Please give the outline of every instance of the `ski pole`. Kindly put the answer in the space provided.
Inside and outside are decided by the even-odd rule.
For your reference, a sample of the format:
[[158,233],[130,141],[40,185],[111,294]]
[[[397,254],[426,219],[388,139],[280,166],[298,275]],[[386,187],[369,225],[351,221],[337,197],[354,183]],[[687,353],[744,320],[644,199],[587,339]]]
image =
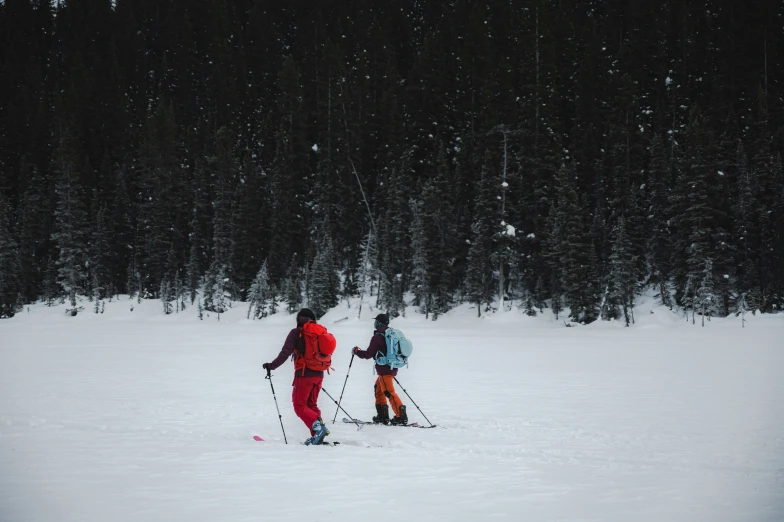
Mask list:
[[321,389],[325,392],[330,399],[337,404],[339,409],[343,411],[349,418],[349,419],[357,425],[358,429],[362,429],[362,425],[348,414],[345,409],[342,408],[334,398],[330,395],[326,389],[322,387]]
[[335,423],[336,417],[340,408],[340,404],[342,401],[342,397],[345,390],[351,367],[352,367],[353,361],[355,355],[352,351],[352,355],[347,373],[338,403],[338,407],[333,418],[333,424]]
[[287,439],[285,434],[285,430],[283,426],[282,419],[279,409],[275,393],[273,384],[271,378],[271,372],[269,368],[267,368],[267,374],[265,378],[270,381],[271,391],[272,389],[273,398],[275,403],[284,437],[285,442],[287,445]]
[[420,412],[430,425],[432,427],[434,426],[418,406],[405,389],[399,382],[395,376],[394,378],[395,382],[396,382],[408,397],[415,406]]

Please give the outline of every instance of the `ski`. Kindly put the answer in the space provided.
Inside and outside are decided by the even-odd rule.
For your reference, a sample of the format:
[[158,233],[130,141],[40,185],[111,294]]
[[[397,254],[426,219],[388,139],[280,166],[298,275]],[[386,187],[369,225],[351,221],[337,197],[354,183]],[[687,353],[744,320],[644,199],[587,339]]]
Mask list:
[[379,425],[384,426],[405,427],[420,428],[425,429],[434,428],[438,425],[428,426],[422,425],[417,422],[405,424],[406,425],[396,424],[389,424],[377,423],[359,420],[353,421],[347,418],[343,418],[342,421],[345,423],[365,425]]
[[[336,441],[324,441],[319,445],[326,446],[335,446],[340,445],[340,442]],[[254,437],[253,435],[253,440],[260,442],[265,441],[260,436],[256,435]],[[305,445],[304,441],[302,444]]]

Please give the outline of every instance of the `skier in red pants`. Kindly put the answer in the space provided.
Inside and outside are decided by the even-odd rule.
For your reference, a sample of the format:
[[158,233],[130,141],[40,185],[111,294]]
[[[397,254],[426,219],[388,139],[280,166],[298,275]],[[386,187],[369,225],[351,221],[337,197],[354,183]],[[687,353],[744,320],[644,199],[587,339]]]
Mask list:
[[295,413],[303,421],[310,431],[311,437],[305,444],[321,444],[325,436],[330,433],[326,426],[321,418],[321,412],[317,404],[318,396],[322,386],[324,371],[315,370],[307,366],[305,360],[306,351],[303,330],[315,327],[325,329],[316,323],[316,316],[310,309],[304,308],[297,315],[297,328],[292,329],[289,333],[279,354],[272,362],[263,364],[262,367],[267,370],[275,370],[284,363],[287,358],[291,357],[295,364],[295,374],[293,384],[292,400]]

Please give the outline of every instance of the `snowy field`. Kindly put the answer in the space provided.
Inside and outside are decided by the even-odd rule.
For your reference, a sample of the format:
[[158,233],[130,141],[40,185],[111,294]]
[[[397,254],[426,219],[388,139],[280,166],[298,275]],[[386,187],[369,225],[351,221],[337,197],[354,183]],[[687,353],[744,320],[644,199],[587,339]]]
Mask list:
[[[306,447],[299,444],[308,434],[291,407],[291,362],[274,372],[273,379],[289,444],[285,446],[270,389],[260,366],[277,354],[295,318],[282,314],[260,321],[246,321],[244,306],[200,322],[191,308],[184,314],[164,317],[156,300],[134,306],[127,300],[107,304],[106,313],[64,317],[63,308],[36,306],[10,320],[0,321],[0,522],[240,521],[619,521],[784,521],[784,315],[751,317],[743,330],[738,319],[714,320],[703,329],[666,310],[647,304],[637,309],[638,324],[632,328],[603,323],[569,329],[547,317],[527,318],[517,311],[479,320],[466,306],[433,323],[415,314],[393,321],[416,345],[411,367],[400,372],[399,380],[438,429],[368,426],[360,431],[339,421],[329,427],[339,447]],[[339,340],[332,373],[324,387],[338,399],[353,345],[366,347],[372,332],[372,319],[356,320],[356,308],[339,307],[322,320]],[[367,420],[374,414],[372,364],[355,358],[343,402],[350,415]],[[411,421],[427,423],[401,390]],[[319,404],[330,422],[336,407],[323,393]]]

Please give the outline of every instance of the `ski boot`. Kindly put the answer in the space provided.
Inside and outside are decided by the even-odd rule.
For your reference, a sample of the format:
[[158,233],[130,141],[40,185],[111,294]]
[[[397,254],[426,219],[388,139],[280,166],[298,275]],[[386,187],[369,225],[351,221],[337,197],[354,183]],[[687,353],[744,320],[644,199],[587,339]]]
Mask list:
[[407,425],[408,419],[405,405],[400,405],[400,415],[395,417],[391,419],[390,424],[395,425]]
[[312,425],[313,436],[305,442],[305,445],[318,445],[322,444],[323,440],[329,433],[329,431],[325,425],[318,419]]
[[[322,425],[326,427],[326,424],[321,417],[318,417],[317,419]],[[329,435],[331,433],[328,427],[326,432],[325,437]]]
[[378,405],[377,403],[376,408],[377,412],[377,416],[373,416],[372,421],[375,423],[388,424],[390,419],[389,414],[388,405]]

